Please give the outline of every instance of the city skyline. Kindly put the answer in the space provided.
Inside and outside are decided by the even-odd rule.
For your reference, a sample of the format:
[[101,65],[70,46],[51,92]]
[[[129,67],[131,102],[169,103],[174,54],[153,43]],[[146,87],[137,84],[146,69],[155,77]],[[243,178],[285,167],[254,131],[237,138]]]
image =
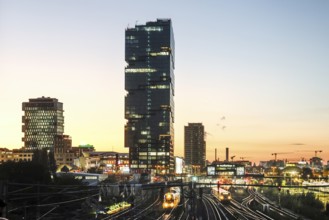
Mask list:
[[[124,148],[124,97],[126,93],[124,89],[124,36],[125,28],[162,18],[170,18],[173,22],[176,46],[175,87],[175,155],[180,156],[184,155],[184,126],[190,123],[203,123],[206,129],[207,159],[212,161],[217,147],[219,159],[224,159],[226,146],[230,148],[230,154],[253,161],[274,159],[272,153],[295,152],[288,154],[277,154],[278,159],[312,157],[315,150],[323,150],[318,155],[326,161],[329,157],[328,147],[329,143],[329,86],[328,60],[329,38],[329,3],[325,1],[269,1],[265,2],[251,1],[208,1],[204,3],[191,3],[187,1],[158,3],[143,1],[129,4],[113,1],[53,1],[0,1],[0,101],[2,105],[0,117],[0,147],[17,148],[23,147],[21,125],[22,114],[21,104],[28,99],[44,96],[59,99],[65,106],[65,133],[70,134],[74,147],[84,142],[94,145],[97,150],[111,150],[127,152]],[[183,10],[187,3],[189,10]]]

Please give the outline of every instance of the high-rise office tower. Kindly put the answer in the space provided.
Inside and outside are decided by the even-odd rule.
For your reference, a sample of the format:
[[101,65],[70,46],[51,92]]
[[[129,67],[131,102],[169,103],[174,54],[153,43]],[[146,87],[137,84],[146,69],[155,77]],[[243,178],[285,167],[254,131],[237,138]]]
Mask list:
[[189,125],[184,127],[184,139],[185,147],[184,145],[185,161],[186,165],[188,165],[192,166],[194,174],[196,172],[201,172],[204,167],[205,167],[206,157],[206,148],[205,135],[204,126],[200,123],[189,123],[187,124]]
[[62,136],[64,131],[64,123],[63,108],[63,104],[56,99],[52,98],[40,97],[42,98],[30,99],[29,98],[29,102],[24,102],[22,105],[22,110],[24,111],[24,115],[22,119],[23,124],[22,129],[24,133],[24,138],[23,136],[24,147],[31,150],[38,149],[42,149],[46,148],[53,149],[55,144],[56,136],[58,135]]
[[130,167],[133,172],[155,172],[158,174],[166,174],[174,172],[174,160],[173,156],[174,148],[174,102],[173,98],[174,94],[174,37],[171,19],[159,19],[153,22],[148,22],[144,25],[137,25],[132,28],[127,28],[125,32],[125,60],[127,63],[125,70],[125,89],[127,92],[125,99],[125,118],[127,122],[125,126],[125,147],[129,147]]

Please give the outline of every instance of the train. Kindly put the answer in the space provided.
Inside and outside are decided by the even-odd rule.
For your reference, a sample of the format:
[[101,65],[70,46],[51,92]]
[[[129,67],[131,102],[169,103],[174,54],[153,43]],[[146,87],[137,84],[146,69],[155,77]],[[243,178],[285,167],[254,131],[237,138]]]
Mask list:
[[221,203],[230,203],[230,202],[232,199],[231,193],[228,191],[224,189],[220,188],[219,189],[215,187],[212,190],[212,194],[216,197],[218,198]]
[[162,204],[164,210],[166,210],[176,208],[180,202],[180,188],[178,187],[172,187],[168,190],[170,191],[164,194],[163,206]]
[[107,214],[114,214],[126,209],[130,208],[131,206],[132,205],[128,203],[124,201],[125,202],[121,202],[110,206],[108,208]]

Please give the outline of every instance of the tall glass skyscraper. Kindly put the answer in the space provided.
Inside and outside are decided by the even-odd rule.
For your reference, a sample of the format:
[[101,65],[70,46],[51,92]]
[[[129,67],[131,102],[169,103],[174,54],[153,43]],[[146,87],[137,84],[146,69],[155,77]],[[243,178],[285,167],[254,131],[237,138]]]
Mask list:
[[206,149],[205,134],[204,127],[202,123],[189,123],[187,124],[189,125],[184,127],[184,144],[185,142],[184,151],[185,161],[186,165],[190,165],[193,170],[193,173],[200,173],[203,169],[205,167],[206,157]]
[[174,148],[174,102],[173,98],[174,94],[174,37],[171,19],[159,19],[153,22],[148,22],[144,25],[137,25],[132,28],[127,28],[125,32],[125,60],[127,63],[125,70],[125,89],[127,92],[125,99],[125,118],[127,122],[125,126],[125,147],[129,147],[130,167],[133,172],[153,172],[159,174],[168,174],[174,172],[174,160],[173,156]]
[[40,97],[42,98],[30,99],[29,98],[29,102],[24,102],[22,105],[22,110],[24,111],[24,115],[22,119],[23,124],[22,129],[24,133],[23,141],[25,148],[33,150],[47,148],[53,150],[55,143],[56,136],[63,136],[64,130],[63,104],[54,98],[50,98]]

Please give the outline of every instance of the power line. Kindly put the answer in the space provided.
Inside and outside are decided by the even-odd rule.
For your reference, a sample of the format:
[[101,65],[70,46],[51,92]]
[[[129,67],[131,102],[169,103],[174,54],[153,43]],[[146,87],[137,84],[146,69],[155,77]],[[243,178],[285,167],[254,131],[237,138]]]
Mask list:
[[79,201],[92,197],[98,196],[100,194],[99,193],[89,196],[77,199],[60,202],[54,203],[43,204],[37,205],[32,205],[19,207],[8,211],[9,212],[15,211],[15,210],[23,208],[35,207],[39,207],[52,206],[64,204],[71,203]]

